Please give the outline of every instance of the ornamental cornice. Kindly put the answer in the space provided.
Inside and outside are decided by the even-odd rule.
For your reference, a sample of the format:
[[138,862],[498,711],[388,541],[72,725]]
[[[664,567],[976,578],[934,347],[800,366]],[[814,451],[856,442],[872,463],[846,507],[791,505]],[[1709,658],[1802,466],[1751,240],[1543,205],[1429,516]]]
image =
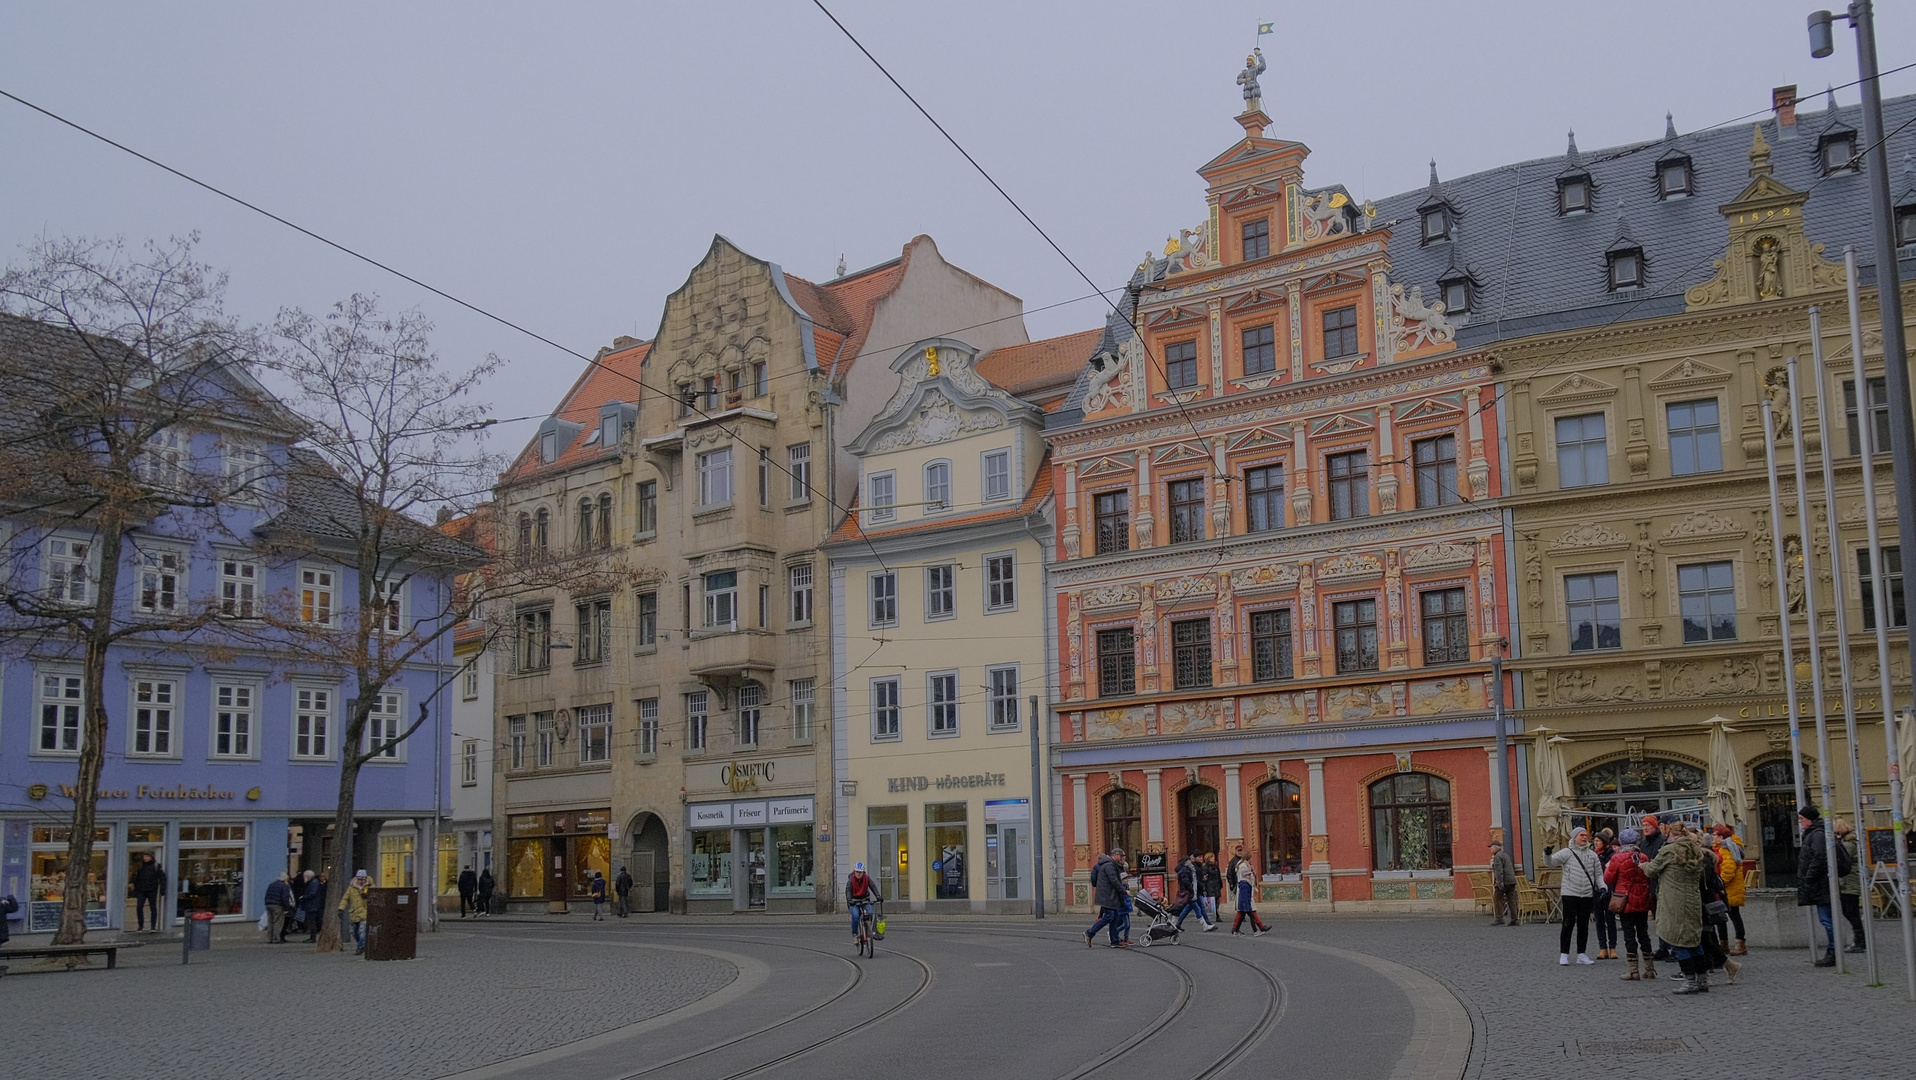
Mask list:
[[1334,264],[1357,262],[1385,251],[1383,238],[1370,238],[1358,243],[1347,245],[1269,266],[1227,273],[1159,292],[1153,302],[1139,306],[1141,313],[1198,297],[1206,297],[1223,291],[1317,271]]

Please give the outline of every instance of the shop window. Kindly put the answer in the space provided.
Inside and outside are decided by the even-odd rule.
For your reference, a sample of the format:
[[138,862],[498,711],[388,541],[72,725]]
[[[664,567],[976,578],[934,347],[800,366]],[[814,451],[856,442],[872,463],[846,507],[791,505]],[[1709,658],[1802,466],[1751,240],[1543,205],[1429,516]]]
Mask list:
[[1375,599],[1362,599],[1335,603],[1333,609],[1337,672],[1352,673],[1376,671],[1379,665]]
[[1606,423],[1604,413],[1556,418],[1555,433],[1560,487],[1567,488],[1607,484],[1608,466]]
[[377,877],[377,886],[384,888],[410,888],[416,886],[416,837],[410,834],[382,833],[379,838],[380,858]]
[[1253,612],[1250,618],[1254,680],[1261,682],[1288,679],[1293,676],[1292,612],[1288,609]]
[[1130,525],[1129,514],[1129,490],[1120,489],[1095,494],[1093,498],[1095,533],[1095,553],[1101,555],[1128,550]]
[[687,892],[688,897],[730,898],[733,892],[732,875],[732,832],[727,830],[701,830],[692,832],[690,844]]
[[1455,504],[1464,501],[1457,487],[1456,441],[1455,435],[1447,434],[1414,442],[1412,446],[1417,506],[1421,508]]
[[1369,791],[1373,869],[1377,871],[1414,871],[1449,870],[1452,865],[1452,827],[1449,782],[1423,773],[1397,774],[1371,784]]
[[610,703],[583,707],[577,709],[578,747],[580,764],[589,764],[609,761],[609,755],[612,719],[612,708]]
[[1575,775],[1571,781],[1577,805],[1602,815],[1606,824],[1620,819],[1633,826],[1641,814],[1663,813],[1678,807],[1699,805],[1707,795],[1704,771],[1680,761],[1648,757],[1638,761],[1612,760]]
[[1194,339],[1167,344],[1164,348],[1164,364],[1168,389],[1179,390],[1197,386],[1198,380],[1197,348]]
[[1274,464],[1247,469],[1244,474],[1246,525],[1248,532],[1272,531],[1284,527],[1285,478],[1283,464]]
[[1099,693],[1101,697],[1130,695],[1135,693],[1135,675],[1136,659],[1133,628],[1127,627],[1099,631],[1097,635],[1099,682]]
[[1301,873],[1304,849],[1300,790],[1297,784],[1283,780],[1273,780],[1260,786],[1258,790],[1258,808],[1263,857],[1261,871],[1264,875],[1296,875]]
[[1677,571],[1679,602],[1683,625],[1683,642],[1690,643],[1736,639],[1736,595],[1733,563],[1726,561],[1679,567]]
[[138,756],[169,757],[176,755],[175,736],[175,708],[178,697],[178,683],[162,679],[134,679],[133,684],[133,719],[129,754]]
[[1171,626],[1174,655],[1174,682],[1177,689],[1205,688],[1212,686],[1211,653],[1211,627],[1209,618],[1174,622]]
[[1324,312],[1321,319],[1323,338],[1324,355],[1326,359],[1335,359],[1357,355],[1359,351],[1359,339],[1356,306],[1348,305]]
[[[27,932],[50,932],[58,929],[63,903],[69,888],[83,889],[86,897],[86,925],[91,929],[106,929],[108,916],[105,906],[106,892],[107,857],[111,847],[111,829],[107,826],[95,827],[92,855],[87,873],[83,876],[69,875],[67,853],[71,832],[67,826],[33,825],[30,837],[30,866],[27,896],[20,898],[26,920],[24,928]],[[19,923],[13,923],[14,930],[23,929]]]
[[1368,485],[1368,453],[1365,449],[1326,456],[1326,468],[1330,517],[1333,521],[1369,516]]
[[1621,621],[1617,574],[1612,572],[1564,576],[1566,609],[1571,652],[1620,648]]
[[1425,666],[1470,661],[1469,618],[1465,588],[1458,588],[1424,591],[1420,596],[1424,661]]
[[946,564],[926,567],[925,619],[929,620],[950,618],[955,615],[955,565]]
[[1718,418],[1718,403],[1714,398],[1689,402],[1669,403],[1666,410],[1673,475],[1689,475],[1722,471],[1722,449]]
[[[1882,548],[1890,627],[1901,628],[1908,625],[1899,545],[1884,545]],[[1876,620],[1870,550],[1865,546],[1857,551],[1857,560],[1864,629],[1874,631]]]
[[812,893],[815,887],[815,866],[812,827],[808,825],[784,825],[771,828],[773,851],[773,890]]
[[1138,793],[1127,789],[1119,789],[1107,793],[1101,801],[1103,845],[1100,854],[1121,848],[1130,855],[1133,866],[1142,850],[1141,799]]
[[963,900],[969,897],[967,865],[968,845],[967,804],[963,802],[949,803],[931,803],[925,805],[926,851],[931,857],[927,870],[932,897],[941,900]]
[[1167,486],[1170,521],[1170,541],[1174,543],[1203,540],[1205,536],[1205,483],[1203,478],[1172,480]]
[[791,728],[791,740],[794,744],[809,743],[813,738],[815,699],[815,679],[808,679],[789,681],[788,688]]
[[[1869,409],[1871,425],[1871,449],[1876,455],[1887,452],[1890,440],[1888,397],[1885,378],[1879,377],[1866,379],[1869,401]],[[1849,454],[1856,457],[1862,454],[1861,438],[1862,430],[1859,420],[1856,387],[1854,380],[1846,380],[1843,384],[1844,409],[1848,439]]]
[[182,916],[204,911],[219,915],[237,915],[244,912],[246,882],[253,880],[247,869],[247,825],[182,825],[174,877],[177,908]]
[[293,757],[297,759],[326,760],[330,757],[330,735],[332,723],[332,690],[328,688],[298,687],[294,691],[294,724]]
[[1268,217],[1260,217],[1245,221],[1241,225],[1242,259],[1246,261],[1263,258],[1269,255],[1270,225]]
[[406,728],[402,693],[389,691],[376,694],[368,714],[366,726],[366,750],[371,753],[373,762],[397,762],[405,759],[403,738]]
[[511,839],[508,846],[507,871],[507,884],[510,896],[543,898],[545,894],[545,877],[549,846],[546,838]]
[[1241,334],[1242,369],[1245,377],[1276,371],[1276,360],[1274,324],[1268,323],[1242,329]]
[[1201,784],[1187,787],[1178,795],[1177,803],[1183,828],[1183,849],[1186,853],[1215,856],[1220,838],[1220,802],[1218,789]]

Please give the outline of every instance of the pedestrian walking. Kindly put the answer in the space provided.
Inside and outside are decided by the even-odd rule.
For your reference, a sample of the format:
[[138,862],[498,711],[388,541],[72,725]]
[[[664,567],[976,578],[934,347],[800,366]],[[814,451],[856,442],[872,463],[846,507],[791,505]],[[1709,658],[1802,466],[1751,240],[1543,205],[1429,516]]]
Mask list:
[[1842,913],[1851,928],[1850,944],[1844,950],[1849,953],[1866,952],[1865,929],[1861,915],[1861,862],[1858,857],[1858,845],[1853,825],[1848,819],[1838,817],[1832,823],[1834,833],[1847,861],[1847,869],[1842,871],[1839,881],[1839,899]]
[[1224,886],[1222,871],[1218,864],[1216,852],[1205,853],[1200,868],[1201,874],[1201,895],[1204,901],[1207,916],[1213,924],[1218,921],[1218,912]]
[[457,888],[460,900],[460,919],[468,918],[468,908],[477,913],[476,898],[478,886],[478,879],[471,866],[466,864],[457,878]]
[[1230,934],[1240,934],[1240,929],[1247,917],[1252,925],[1252,937],[1261,936],[1268,931],[1268,927],[1263,924],[1255,909],[1254,902],[1255,889],[1253,881],[1256,876],[1254,872],[1240,875],[1236,888],[1236,917]]
[[1728,945],[1729,935],[1727,888],[1722,875],[1724,866],[1730,861],[1728,853],[1714,843],[1715,837],[1710,832],[1699,832],[1698,839],[1705,849],[1705,869],[1699,880],[1703,915],[1703,947],[1711,970],[1722,969],[1729,983],[1736,983],[1741,965],[1730,956]]
[[1514,861],[1501,842],[1493,840],[1489,845],[1491,853],[1490,873],[1492,878],[1494,925],[1504,925],[1507,914],[1509,926],[1516,927],[1520,922],[1516,898],[1517,880]]
[[1100,917],[1085,933],[1088,948],[1092,945],[1099,930],[1108,929],[1110,947],[1122,947],[1129,942],[1120,940],[1120,921],[1129,896],[1123,882],[1123,868],[1126,854],[1123,848],[1113,848],[1109,853],[1100,856],[1092,870],[1091,881],[1095,903],[1100,909]]
[[10,894],[0,895],[0,945],[6,944],[10,939],[10,934],[8,926],[9,916],[19,911],[19,904],[15,896]]
[[1667,826],[1667,837],[1656,856],[1642,866],[1643,874],[1656,883],[1658,937],[1669,945],[1683,976],[1683,984],[1673,992],[1679,995],[1708,993],[1710,966],[1702,951],[1702,926],[1703,922],[1702,877],[1711,860],[1702,846],[1680,821]]
[[607,897],[607,884],[602,872],[595,870],[588,887],[593,909],[592,921],[603,921]]
[[346,886],[339,907],[342,923],[342,944],[347,935],[348,928],[355,945],[355,956],[365,953],[367,908],[366,895],[370,883],[367,871],[361,868]]
[[631,909],[630,902],[630,894],[634,885],[634,881],[627,868],[622,865],[615,883],[615,890],[618,900],[618,917],[623,918],[628,917]]
[[1179,930],[1189,914],[1195,913],[1207,932],[1215,930],[1217,925],[1205,915],[1199,892],[1201,885],[1201,861],[1195,853],[1191,853],[1179,864],[1176,874],[1178,886],[1178,909],[1175,914]]
[[1718,824],[1711,831],[1719,847],[1730,857],[1726,860],[1720,858],[1720,864],[1732,866],[1733,873],[1725,872],[1726,901],[1729,906],[1729,919],[1734,928],[1734,944],[1728,952],[1733,956],[1747,955],[1745,926],[1742,911],[1746,901],[1747,883],[1744,865],[1746,847],[1730,825]]
[[[1652,946],[1648,930],[1648,915],[1652,901],[1651,883],[1640,868],[1648,860],[1637,847],[1641,836],[1635,829],[1625,829],[1619,837],[1620,847],[1611,857],[1604,871],[1604,880],[1611,896],[1607,906],[1617,914],[1628,967],[1621,980],[1656,979]],[[1639,952],[1643,967],[1639,973]]]
[[479,916],[488,916],[492,914],[491,909],[492,896],[495,890],[495,881],[489,866],[481,870],[477,885],[477,907]]
[[1231,855],[1224,874],[1224,884],[1228,893],[1235,898],[1237,881],[1243,876],[1247,862],[1242,844],[1233,846]]
[[[1838,944],[1832,918],[1832,899],[1828,882],[1829,870],[1827,843],[1819,809],[1813,805],[1806,804],[1799,808],[1798,823],[1801,832],[1797,860],[1797,906],[1815,908],[1827,942],[1826,954],[1813,963],[1819,967],[1835,967],[1835,950]],[[1844,871],[1843,863],[1844,851],[1839,844],[1837,873],[1840,878]]]
[[1602,866],[1591,850],[1589,830],[1578,826],[1572,832],[1570,844],[1549,856],[1552,864],[1562,869],[1561,892],[1560,965],[1569,965],[1573,922],[1577,947],[1576,962],[1582,966],[1595,963],[1587,954],[1589,924],[1594,897],[1602,886]]
[[[1610,890],[1600,875],[1597,882],[1597,890],[1592,899],[1593,920],[1599,945],[1597,960],[1618,958],[1616,946],[1618,925],[1616,913],[1609,909]],[[1599,867],[1606,867],[1615,847],[1614,833],[1606,827],[1592,837],[1591,848]]]
[[287,874],[282,873],[265,889],[264,900],[268,943],[284,943],[285,918],[294,910],[295,904]]
[[327,888],[325,876],[308,869],[301,874],[305,881],[305,886],[300,898],[300,920],[308,934],[306,943],[315,943],[322,916]]
[[158,901],[159,895],[165,884],[165,874],[158,863],[150,853],[143,855],[133,877],[132,885],[136,901],[136,932],[147,932],[148,913],[151,912],[151,932],[158,932],[161,928]]

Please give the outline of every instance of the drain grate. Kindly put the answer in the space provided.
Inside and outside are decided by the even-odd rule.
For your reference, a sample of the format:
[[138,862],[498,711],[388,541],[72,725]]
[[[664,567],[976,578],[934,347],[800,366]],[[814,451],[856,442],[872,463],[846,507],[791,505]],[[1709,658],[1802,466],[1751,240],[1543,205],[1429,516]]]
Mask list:
[[1649,1038],[1645,1039],[1581,1039],[1564,1044],[1570,1058],[1590,1058],[1662,1054],[1688,1052],[1694,1048],[1690,1040],[1681,1038]]

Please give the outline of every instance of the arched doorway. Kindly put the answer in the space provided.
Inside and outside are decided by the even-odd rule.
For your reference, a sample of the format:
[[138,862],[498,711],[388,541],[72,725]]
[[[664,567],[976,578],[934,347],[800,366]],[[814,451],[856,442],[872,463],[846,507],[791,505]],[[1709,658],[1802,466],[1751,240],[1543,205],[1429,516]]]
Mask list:
[[1602,763],[1574,776],[1573,789],[1578,806],[1597,813],[1578,822],[1593,830],[1609,826],[1619,832],[1643,814],[1658,814],[1702,804],[1708,793],[1704,769],[1676,759],[1646,757],[1639,761],[1620,759]]
[[1759,763],[1752,770],[1757,808],[1758,835],[1743,837],[1747,844],[1760,850],[1764,886],[1772,888],[1794,888],[1796,884],[1796,857],[1800,838],[1796,826],[1797,804],[1794,767],[1789,758]]
[[634,817],[629,827],[630,846],[628,868],[634,880],[631,901],[634,910],[642,912],[668,910],[670,902],[670,861],[668,836],[662,820],[655,814],[642,812]]
[[1216,852],[1220,840],[1219,817],[1219,797],[1216,789],[1202,785],[1193,785],[1183,790],[1178,797],[1183,829],[1184,853],[1201,855]]
[[1142,852],[1141,799],[1137,792],[1120,788],[1106,793],[1101,801],[1103,831],[1101,855],[1119,849],[1124,850],[1135,867]]
[[1267,782],[1258,789],[1259,820],[1262,854],[1258,871],[1263,874],[1300,875],[1304,848],[1301,819],[1301,794],[1298,784],[1280,779]]

